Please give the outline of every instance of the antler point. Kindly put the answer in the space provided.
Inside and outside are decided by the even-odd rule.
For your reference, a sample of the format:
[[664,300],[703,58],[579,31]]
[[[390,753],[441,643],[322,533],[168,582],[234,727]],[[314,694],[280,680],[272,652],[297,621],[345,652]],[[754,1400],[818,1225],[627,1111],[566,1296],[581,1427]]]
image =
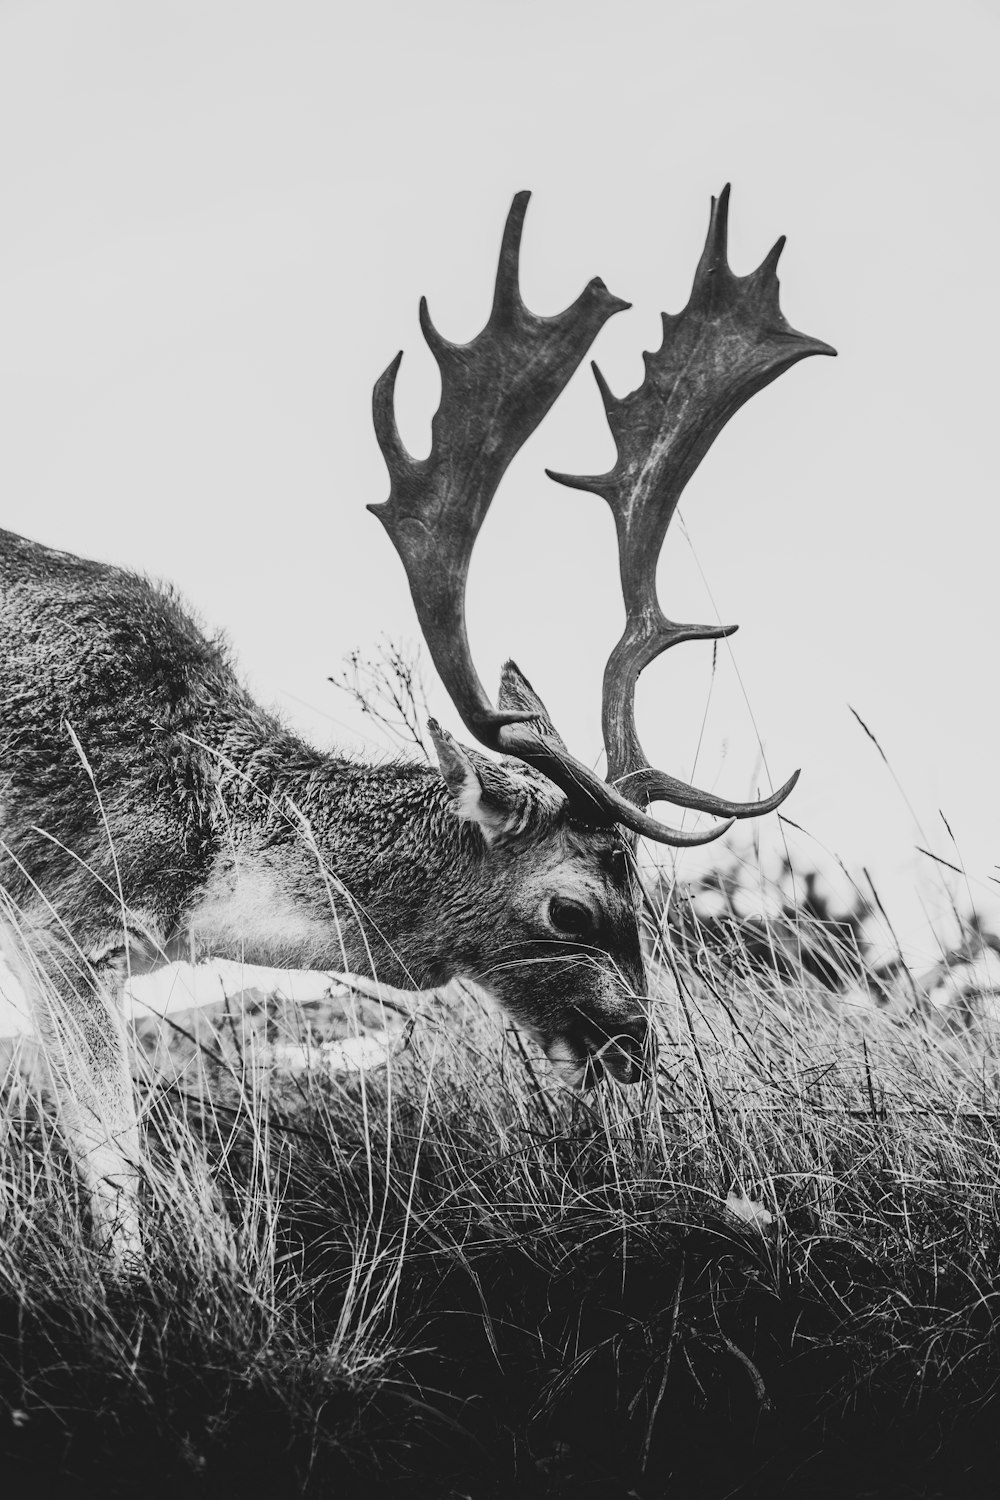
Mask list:
[[383,371],[377,380],[373,389],[373,398],[379,394],[384,387],[389,387],[390,394],[403,357],[404,351],[400,349]]
[[600,392],[605,409],[609,416],[621,405],[621,401],[611,390],[596,361],[591,361],[591,368]]
[[421,328],[429,344],[433,338],[440,337],[431,319],[427,297],[423,294],[419,300],[418,314]]
[[412,459],[401,440],[395,416],[394,395],[396,378],[404,352],[400,350],[376,382],[372,394],[372,412],[376,438],[391,475],[395,467],[401,467],[412,463]]
[[781,234],[769,251],[753,275],[756,279],[763,280],[768,279],[776,275],[777,265],[786,243],[787,237]]
[[798,344],[800,352],[796,355],[796,360],[817,355],[837,357],[838,351],[832,346],[823,341],[801,333],[797,330],[786,327],[772,330],[773,335],[793,340]]
[[526,209],[531,195],[528,190],[521,190],[514,196],[504,227],[496,276],[491,322],[495,319],[505,321],[515,317],[519,309],[524,308],[519,286],[519,264],[521,240]]
[[556,471],[546,468],[544,473],[555,482],[570,488],[589,492],[605,496],[608,476],[587,476],[575,475]]
[[634,305],[630,302],[622,299],[610,291],[602,277],[592,278],[585,289],[585,293],[596,293],[602,295],[608,310],[606,317],[610,317],[621,311],[628,310]]

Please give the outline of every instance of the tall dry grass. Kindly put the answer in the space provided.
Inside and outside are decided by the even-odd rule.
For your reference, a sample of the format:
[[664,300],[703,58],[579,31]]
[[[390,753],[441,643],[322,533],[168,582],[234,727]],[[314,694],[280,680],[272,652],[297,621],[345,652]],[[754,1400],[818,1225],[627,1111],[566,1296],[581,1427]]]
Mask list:
[[988,1014],[946,1027],[899,982],[891,997],[854,936],[805,911],[719,926],[658,901],[649,924],[656,1047],[649,1083],[627,1092],[606,1085],[584,1098],[547,1089],[533,1054],[470,996],[415,1013],[385,1068],[352,1075],[282,1069],[276,1013],[203,1015],[136,1056],[148,1147],[142,1184],[149,1258],[128,1280],[115,1275],[89,1241],[74,1178],[36,1084],[26,1043],[11,1050],[4,1087],[0,1265],[0,1450],[14,1483],[57,1490],[99,1483],[105,1494],[432,1495],[957,1495],[993,1492],[996,1416],[1000,1158],[997,1045]]

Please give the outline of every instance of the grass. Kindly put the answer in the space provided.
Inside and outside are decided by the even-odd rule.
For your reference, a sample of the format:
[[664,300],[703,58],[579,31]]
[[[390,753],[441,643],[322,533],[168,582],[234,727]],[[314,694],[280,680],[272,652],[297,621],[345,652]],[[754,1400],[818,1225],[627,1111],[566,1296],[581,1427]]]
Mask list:
[[948,1032],[909,1002],[865,1002],[865,965],[853,937],[801,912],[793,925],[702,929],[688,908],[671,947],[653,943],[657,1075],[628,1093],[606,1086],[583,1098],[547,1093],[521,1044],[474,1004],[417,1015],[388,1068],[336,1079],[317,1069],[283,1076],[265,1046],[281,1015],[197,1019],[193,1035],[146,1043],[140,1081],[150,1148],[145,1183],[149,1264],[128,1281],[116,1278],[89,1244],[74,1179],[31,1078],[27,1051],[14,1049],[5,1086],[0,1258],[0,1456],[10,1493],[100,1490],[119,1495],[418,1496],[951,1496],[995,1494],[1000,1273],[1000,1102],[994,1040],[986,1024]]

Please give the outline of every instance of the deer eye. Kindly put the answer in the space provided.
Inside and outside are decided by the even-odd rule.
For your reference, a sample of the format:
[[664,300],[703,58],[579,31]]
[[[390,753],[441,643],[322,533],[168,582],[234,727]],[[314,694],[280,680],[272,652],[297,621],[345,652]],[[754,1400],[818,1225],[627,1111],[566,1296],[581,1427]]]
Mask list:
[[586,907],[576,902],[554,897],[549,904],[548,913],[551,924],[560,932],[579,939],[588,939],[592,937],[594,924],[591,914]]

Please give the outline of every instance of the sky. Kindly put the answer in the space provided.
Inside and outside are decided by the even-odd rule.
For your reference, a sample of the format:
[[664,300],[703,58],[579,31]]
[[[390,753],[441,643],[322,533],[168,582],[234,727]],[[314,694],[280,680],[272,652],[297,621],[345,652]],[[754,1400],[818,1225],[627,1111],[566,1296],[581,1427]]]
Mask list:
[[[619,394],[642,379],[641,352],[660,343],[659,312],[684,306],[715,193],[732,182],[730,260],[747,273],[783,232],[782,307],[792,325],[837,347],[839,359],[804,361],[751,401],[722,432],[687,489],[660,563],[660,600],[673,618],[740,622],[730,643],[680,645],[646,671],[638,696],[640,733],[654,762],[727,796],[752,796],[802,766],[783,826],[773,815],[757,830],[764,849],[871,873],[906,945],[933,958],[926,917],[945,924],[949,901],[996,913],[1000,854],[995,654],[1000,521],[993,491],[1000,287],[996,274],[999,3],[874,0],[819,6],[796,1],[374,0],[369,4],[0,0],[0,524],[49,544],[173,581],[209,628],[225,631],[252,688],[318,744],[383,756],[388,745],[328,681],[350,650],[416,642],[417,626],[399,560],[366,506],[389,492],[369,413],[372,384],[400,348],[399,424],[411,451],[425,454],[440,383],[416,321],[421,293],[447,338],[472,338],[488,314],[500,235],[512,194],[532,189],[521,258],[524,299],[540,314],[561,311],[595,274],[634,306],[602,330],[592,353]],[[469,630],[480,675],[492,687],[508,654],[527,672],[579,758],[599,762],[601,674],[623,623],[611,516],[601,499],[554,486],[543,471],[600,472],[614,459],[600,401],[586,363],[512,465],[479,538],[469,583]],[[427,665],[433,707],[454,731],[461,726]],[[686,850],[677,860],[683,878],[713,857]],[[950,877],[930,854],[967,872]]]

